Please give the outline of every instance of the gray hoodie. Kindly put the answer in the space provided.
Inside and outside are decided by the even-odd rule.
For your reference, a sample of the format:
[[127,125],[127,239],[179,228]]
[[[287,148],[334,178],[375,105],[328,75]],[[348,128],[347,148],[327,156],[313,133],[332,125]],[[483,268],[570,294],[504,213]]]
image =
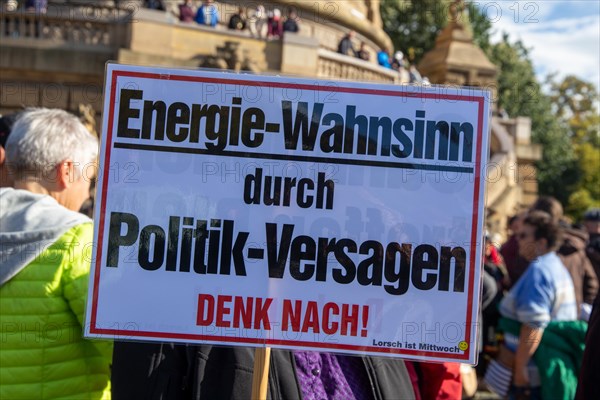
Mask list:
[[87,216],[69,210],[61,205],[50,196],[35,194],[26,190],[18,190],[10,188],[0,188],[0,286],[4,285],[71,228],[77,225],[91,221]]

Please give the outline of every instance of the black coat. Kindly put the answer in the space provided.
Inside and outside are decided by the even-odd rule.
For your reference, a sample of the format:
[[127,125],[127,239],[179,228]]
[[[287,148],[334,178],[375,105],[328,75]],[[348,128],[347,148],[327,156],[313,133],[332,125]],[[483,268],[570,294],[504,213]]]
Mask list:
[[594,308],[590,317],[586,339],[585,348],[581,368],[579,374],[579,379],[576,396],[577,400],[600,399],[600,292],[596,298],[594,304]]
[[338,53],[346,55],[355,57],[356,56],[356,52],[353,46],[352,40],[347,36],[345,36],[340,42],[338,45]]
[[[246,347],[225,347],[206,345],[194,346],[166,343],[115,342],[112,375],[112,396],[114,400],[177,400],[200,399],[248,399],[251,393],[254,358],[254,349]],[[370,381],[374,399],[415,399],[411,382],[403,360],[399,359],[378,357],[362,357]],[[272,349],[271,354],[269,377],[268,399],[302,399],[302,394],[296,377],[294,356],[291,351]]]

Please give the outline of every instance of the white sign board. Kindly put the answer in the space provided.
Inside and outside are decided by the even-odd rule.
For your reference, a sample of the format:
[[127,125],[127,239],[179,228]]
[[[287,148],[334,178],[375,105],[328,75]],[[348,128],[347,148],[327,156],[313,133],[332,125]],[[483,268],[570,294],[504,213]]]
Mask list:
[[476,361],[476,325],[478,309],[485,170],[488,148],[489,92],[468,88],[414,87],[324,81],[203,71],[159,69],[111,64],[107,68],[100,171],[96,211],[96,244],[87,310],[86,337],[258,346],[468,362]]

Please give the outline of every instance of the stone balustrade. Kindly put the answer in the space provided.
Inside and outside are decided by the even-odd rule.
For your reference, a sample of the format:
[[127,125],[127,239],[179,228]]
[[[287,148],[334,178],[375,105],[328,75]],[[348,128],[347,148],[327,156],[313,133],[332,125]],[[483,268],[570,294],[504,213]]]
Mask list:
[[[90,104],[99,117],[102,104],[102,93],[105,65],[108,60],[140,65],[178,66],[191,68],[208,67],[329,79],[396,84],[405,83],[396,72],[362,60],[336,53],[337,44],[344,33],[343,19],[327,20],[304,18],[299,35],[287,34],[280,40],[268,40],[253,37],[248,33],[181,23],[172,13],[141,8],[141,1],[94,2],[57,4],[52,1],[46,13],[29,12],[24,10],[0,11],[0,41],[2,45],[0,60],[0,113],[13,111],[28,106],[56,107],[76,111],[79,104]],[[505,216],[514,214],[516,204],[530,204],[538,190],[533,162],[541,157],[541,149],[530,144],[527,122],[520,119],[505,121],[494,119],[492,125],[490,168],[486,171],[488,226],[494,232],[504,232]],[[381,41],[375,35],[371,39],[363,37],[373,60]],[[459,76],[452,76],[447,82],[458,81]]]
[[[282,47],[286,45],[285,41],[279,45],[270,41],[252,38],[245,34],[226,30],[214,29],[179,23],[164,13],[151,10],[86,3],[70,3],[64,5],[52,4],[45,14],[21,10],[0,12],[0,40],[7,45],[20,47],[61,45],[81,51],[85,48],[128,54],[127,62],[136,62],[136,57],[131,57],[131,51],[141,56],[166,56],[165,64],[190,66],[188,62],[196,57],[213,53],[226,42],[239,41],[241,46],[250,56],[255,64],[273,72],[286,72],[280,69],[285,66],[296,51],[295,43],[289,43],[295,51],[282,54]],[[323,47],[319,40],[313,37],[314,45],[302,48],[306,57],[306,50],[315,53],[307,58],[314,58],[315,62],[307,71],[305,62],[301,75],[337,79],[399,83],[397,73],[372,63],[338,54]],[[292,68],[288,73],[298,74]],[[149,62],[156,63],[154,57]]]
[[126,9],[88,5],[78,7],[53,5],[46,13],[41,13],[22,10],[0,12],[0,39],[4,43],[16,41],[23,45],[32,41],[43,41],[67,45],[100,47],[116,49],[126,44],[127,37],[126,33],[127,27],[131,19],[131,12]]
[[366,81],[390,83],[400,83],[399,74],[395,71],[355,58],[346,56],[338,53],[323,49],[318,49],[318,56],[317,77],[321,78],[340,79],[366,82]]

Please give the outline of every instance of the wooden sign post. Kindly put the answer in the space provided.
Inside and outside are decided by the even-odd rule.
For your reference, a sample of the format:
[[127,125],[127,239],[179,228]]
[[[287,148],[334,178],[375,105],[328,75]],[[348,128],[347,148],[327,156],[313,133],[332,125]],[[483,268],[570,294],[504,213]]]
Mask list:
[[255,349],[254,368],[252,386],[252,400],[264,400],[267,398],[268,378],[270,362],[270,357],[271,347],[261,347]]

